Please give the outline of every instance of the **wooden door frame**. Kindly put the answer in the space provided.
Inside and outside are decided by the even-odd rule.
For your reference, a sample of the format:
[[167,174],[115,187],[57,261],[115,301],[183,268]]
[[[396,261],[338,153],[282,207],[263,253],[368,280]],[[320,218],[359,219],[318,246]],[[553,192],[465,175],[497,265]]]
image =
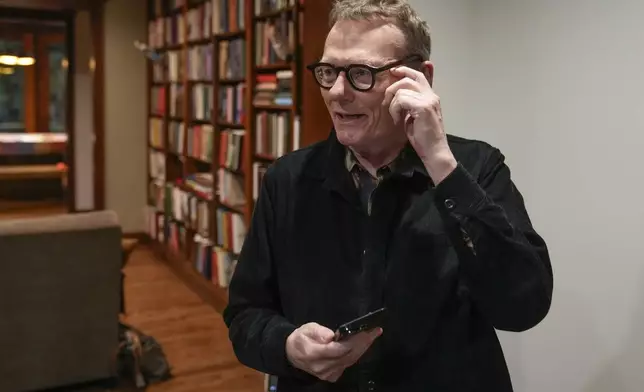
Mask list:
[[94,209],[99,210],[105,209],[105,87],[105,75],[104,71],[105,67],[104,44],[104,12],[105,2],[94,2],[90,10],[90,22],[91,28],[94,63],[93,80],[93,116],[94,138],[94,152],[93,156],[94,170],[93,182],[94,192]]

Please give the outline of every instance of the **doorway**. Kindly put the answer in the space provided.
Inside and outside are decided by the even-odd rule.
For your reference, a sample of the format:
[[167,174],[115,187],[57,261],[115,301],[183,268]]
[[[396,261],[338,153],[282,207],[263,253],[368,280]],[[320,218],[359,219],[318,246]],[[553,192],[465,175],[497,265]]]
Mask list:
[[5,9],[0,18],[0,218],[44,215],[62,213],[73,210],[74,203],[73,174],[73,119],[70,115],[73,104],[73,81],[70,77],[73,60],[71,14],[30,10],[12,12]]

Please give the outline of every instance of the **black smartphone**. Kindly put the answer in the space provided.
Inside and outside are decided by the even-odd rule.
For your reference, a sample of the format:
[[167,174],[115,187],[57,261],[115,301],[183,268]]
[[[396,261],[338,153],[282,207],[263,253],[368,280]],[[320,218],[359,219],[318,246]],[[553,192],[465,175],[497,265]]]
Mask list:
[[334,341],[341,341],[351,336],[364,331],[368,331],[378,327],[381,327],[386,310],[387,309],[383,307],[339,326],[336,330]]

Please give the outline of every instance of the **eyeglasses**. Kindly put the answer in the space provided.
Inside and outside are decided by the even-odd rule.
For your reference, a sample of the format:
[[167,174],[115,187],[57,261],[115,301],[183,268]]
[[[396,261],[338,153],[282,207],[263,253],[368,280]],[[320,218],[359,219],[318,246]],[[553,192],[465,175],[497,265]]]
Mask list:
[[347,78],[352,87],[357,90],[363,92],[372,89],[375,85],[377,74],[394,67],[417,61],[422,61],[422,55],[415,54],[405,57],[405,58],[377,68],[364,64],[350,64],[346,66],[336,66],[330,63],[320,62],[308,65],[307,67],[313,74],[317,83],[324,89],[330,89],[335,83],[340,73],[344,71]]

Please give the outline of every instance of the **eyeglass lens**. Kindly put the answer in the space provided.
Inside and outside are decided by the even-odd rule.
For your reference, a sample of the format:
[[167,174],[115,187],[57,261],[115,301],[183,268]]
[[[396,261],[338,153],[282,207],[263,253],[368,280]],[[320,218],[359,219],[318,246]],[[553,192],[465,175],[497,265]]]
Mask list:
[[[352,84],[358,89],[367,89],[371,87],[373,82],[373,75],[371,71],[365,67],[353,66],[348,69],[347,77]],[[338,76],[338,70],[328,65],[321,65],[316,68],[314,72],[317,79],[322,86],[328,88],[332,87]]]

